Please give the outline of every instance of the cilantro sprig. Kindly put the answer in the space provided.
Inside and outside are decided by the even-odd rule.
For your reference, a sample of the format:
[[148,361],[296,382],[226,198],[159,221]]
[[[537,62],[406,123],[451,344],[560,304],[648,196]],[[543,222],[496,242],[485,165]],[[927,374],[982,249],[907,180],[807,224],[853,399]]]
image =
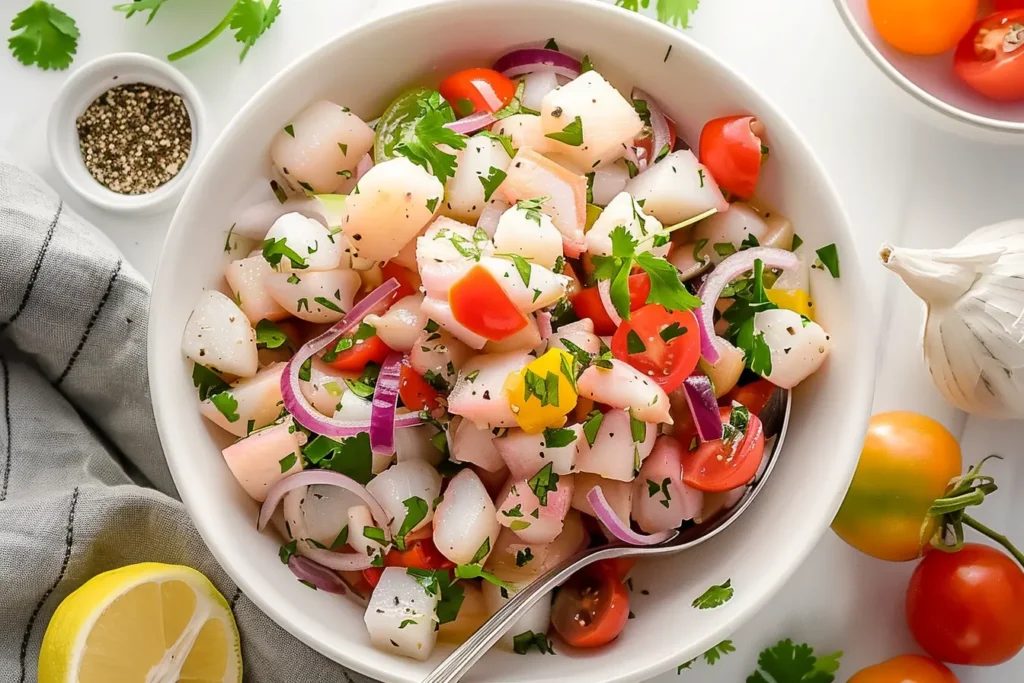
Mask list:
[[842,651],[815,657],[813,648],[806,644],[794,644],[790,639],[786,639],[762,651],[758,658],[758,669],[746,677],[746,683],[832,683],[835,679],[835,673],[839,668]]
[[15,58],[26,66],[35,65],[44,70],[64,70],[71,64],[76,53],[79,33],[76,23],[72,18],[51,3],[38,0],[14,16],[9,30],[17,33],[8,39],[9,46]]
[[437,91],[429,91],[415,103],[420,112],[414,121],[403,127],[400,137],[394,147],[394,153],[405,157],[435,175],[442,184],[454,176],[457,165],[457,157],[438,148],[439,145],[446,145],[455,150],[463,150],[466,146],[466,137],[445,127],[449,123],[455,119],[451,106]]
[[772,370],[771,351],[767,343],[763,332],[754,332],[754,317],[757,313],[778,308],[767,296],[763,280],[764,263],[756,258],[751,278],[730,284],[730,290],[734,303],[722,314],[728,325],[725,336],[744,352],[744,361],[750,370],[762,376],[769,376]]
[[[656,0],[656,9],[657,19],[663,23],[676,26],[682,29],[688,28],[691,13],[697,10],[700,0]],[[650,0],[616,0],[617,5],[631,11],[640,12],[640,8],[647,9],[650,5]]]

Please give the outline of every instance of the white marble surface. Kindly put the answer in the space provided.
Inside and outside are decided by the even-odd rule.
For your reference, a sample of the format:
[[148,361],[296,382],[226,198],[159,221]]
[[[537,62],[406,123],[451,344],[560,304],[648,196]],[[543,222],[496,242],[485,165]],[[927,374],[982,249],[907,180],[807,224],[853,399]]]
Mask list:
[[[1020,450],[1024,426],[970,419],[944,403],[932,386],[920,358],[918,343],[921,309],[910,293],[874,261],[881,240],[916,246],[949,246],[975,227],[1022,214],[1018,193],[1024,178],[1024,158],[1018,148],[977,144],[929,128],[910,115],[910,102],[860,53],[827,0],[789,0],[773,3],[744,0],[703,0],[688,32],[749,77],[801,127],[831,173],[860,237],[858,256],[869,263],[869,290],[864,293],[876,304],[883,327],[875,409],[908,409],[930,414],[961,436],[967,462],[996,451],[1010,457],[991,468],[1004,486],[979,515],[1024,544],[1023,503],[1013,499],[1024,487]],[[802,568],[757,617],[733,635],[737,650],[710,669],[700,662],[678,680],[673,670],[656,679],[736,683],[753,670],[758,650],[785,637],[812,644],[819,652],[846,651],[838,680],[844,681],[861,667],[916,648],[903,623],[903,594],[912,566],[888,564],[862,556],[829,532]],[[262,38],[242,65],[237,64],[238,47],[226,34],[196,56],[177,64],[204,96],[213,133],[278,69],[337,34],[380,14],[399,11],[424,0],[283,0],[284,10],[273,29]],[[72,207],[103,230],[146,277],[153,277],[170,214],[131,220],[99,211],[72,195],[55,174],[46,153],[44,121],[65,73],[23,68],[4,51],[0,55],[0,142],[62,193]],[[140,17],[127,22],[95,0],[59,0],[59,5],[77,19],[82,34],[76,65],[114,51],[135,50],[161,56],[187,43],[216,22],[227,3],[183,0],[168,3],[150,27]],[[998,668],[957,670],[962,683],[1005,683],[1024,679],[1024,655]],[[25,4],[24,0],[0,0],[0,25]],[[557,35],[557,30],[539,27],[539,33]]]

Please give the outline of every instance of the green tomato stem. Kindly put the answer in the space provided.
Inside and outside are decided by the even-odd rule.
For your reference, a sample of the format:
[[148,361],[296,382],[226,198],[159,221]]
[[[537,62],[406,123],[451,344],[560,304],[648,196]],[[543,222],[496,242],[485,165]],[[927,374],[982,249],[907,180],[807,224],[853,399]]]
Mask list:
[[167,58],[171,62],[176,61],[189,55],[203,48],[217,38],[222,32],[228,28],[235,11],[235,4],[233,3],[227,14],[218,25],[205,35],[195,42],[188,46],[170,54]]
[[998,543],[1002,546],[1024,567],[1024,554],[1013,545],[1006,536],[997,532],[964,513],[962,516],[963,523]]

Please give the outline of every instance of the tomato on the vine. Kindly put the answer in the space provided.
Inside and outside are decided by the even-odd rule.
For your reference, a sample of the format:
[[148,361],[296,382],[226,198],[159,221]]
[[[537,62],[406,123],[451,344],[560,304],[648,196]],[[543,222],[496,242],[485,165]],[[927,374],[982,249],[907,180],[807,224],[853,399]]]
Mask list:
[[917,655],[901,655],[863,669],[850,678],[848,683],[959,683],[957,677],[944,664],[928,657]]
[[552,607],[551,622],[557,632],[567,644],[581,648],[593,648],[600,647],[614,640],[624,628],[629,616],[629,600],[627,590],[612,565],[595,564],[578,572],[559,590]]
[[954,58],[954,69],[959,78],[976,91],[989,98],[1004,101],[1024,99],[1024,8],[998,12],[974,24],[958,45]]
[[612,337],[611,350],[616,358],[632,366],[661,386],[667,393],[679,387],[695,368],[700,355],[700,337],[695,316],[690,311],[670,311],[657,304],[650,304],[633,312],[630,320],[622,322]]
[[747,425],[732,426],[733,407],[721,407],[720,416],[725,431],[733,430],[732,434],[724,434],[722,439],[698,443],[695,449],[684,452],[682,458],[683,481],[691,487],[704,492],[725,492],[747,484],[756,474],[763,456],[765,441],[762,424],[758,417],[750,412],[747,418]]
[[481,111],[493,113],[501,109],[513,99],[516,89],[516,84],[504,75],[493,70],[485,68],[471,68],[451,74],[440,84],[439,92],[451,105],[460,118]]
[[768,151],[761,141],[766,129],[758,119],[749,115],[738,115],[713,119],[705,124],[699,137],[699,159],[720,187],[743,199],[749,199],[754,193],[762,163]]

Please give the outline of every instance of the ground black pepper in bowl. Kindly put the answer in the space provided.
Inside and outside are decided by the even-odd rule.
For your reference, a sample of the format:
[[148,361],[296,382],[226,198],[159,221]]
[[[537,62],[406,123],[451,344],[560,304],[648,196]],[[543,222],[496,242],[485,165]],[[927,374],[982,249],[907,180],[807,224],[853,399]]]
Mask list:
[[114,87],[97,97],[76,120],[80,151],[85,167],[93,178],[113,192],[128,195],[148,194],[176,177],[188,159],[192,146],[192,122],[182,97],[174,92],[144,83],[134,83]]

